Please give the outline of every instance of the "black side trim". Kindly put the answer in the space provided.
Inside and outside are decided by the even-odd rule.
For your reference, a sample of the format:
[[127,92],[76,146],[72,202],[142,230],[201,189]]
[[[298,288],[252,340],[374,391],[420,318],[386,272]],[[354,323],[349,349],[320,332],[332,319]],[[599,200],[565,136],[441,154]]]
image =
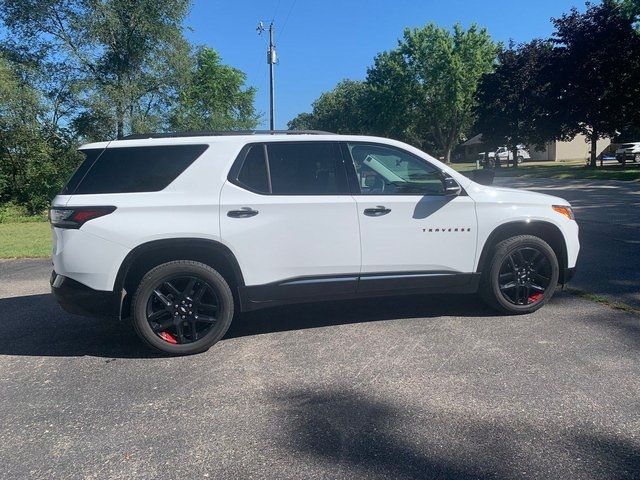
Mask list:
[[111,291],[98,291],[72,279],[52,272],[50,282],[52,292],[63,309],[69,313],[87,316],[117,318],[119,317],[120,303],[119,295]]
[[402,290],[413,289],[441,291],[448,291],[448,289],[456,287],[462,287],[468,285],[472,277],[466,274],[438,271],[431,271],[429,272],[403,272],[379,274],[365,274],[360,277],[358,292],[362,293],[369,292],[375,292],[391,290]]
[[241,307],[243,311],[248,311],[280,305],[311,302],[340,300],[378,296],[393,296],[409,294],[454,293],[474,293],[478,290],[481,274],[477,273],[432,272],[389,272],[363,275],[355,274],[339,276],[324,276],[296,278],[270,284],[241,287]]
[[[341,295],[354,295],[357,289],[358,275],[304,277],[294,278],[279,282],[254,286],[248,286],[241,289],[241,297],[243,301],[243,306],[251,307],[258,303],[272,303],[285,304],[303,298],[330,298]],[[251,310],[255,308],[247,308]]]

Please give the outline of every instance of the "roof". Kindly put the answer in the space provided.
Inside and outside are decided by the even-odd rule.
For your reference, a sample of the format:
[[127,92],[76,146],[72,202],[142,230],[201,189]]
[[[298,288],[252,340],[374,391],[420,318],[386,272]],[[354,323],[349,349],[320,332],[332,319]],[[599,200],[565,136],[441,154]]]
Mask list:
[[332,138],[339,135],[333,133],[315,130],[237,130],[233,131],[195,131],[179,132],[145,133],[128,135],[123,138],[85,144],[81,146],[80,150],[108,148],[108,146],[115,147],[152,145],[181,144],[193,143],[195,138],[202,142],[241,141],[246,137],[255,141],[260,137],[260,141],[282,139],[293,135],[302,136],[308,136],[318,140],[327,137]]
[[121,140],[135,140],[142,139],[165,138],[199,137],[208,136],[234,136],[257,135],[301,135],[305,134],[318,135],[330,135],[334,133],[316,130],[234,130],[232,131],[197,131],[175,132],[145,133],[127,135]]
[[461,146],[466,146],[479,145],[483,143],[482,136],[482,134],[478,134],[461,144]]

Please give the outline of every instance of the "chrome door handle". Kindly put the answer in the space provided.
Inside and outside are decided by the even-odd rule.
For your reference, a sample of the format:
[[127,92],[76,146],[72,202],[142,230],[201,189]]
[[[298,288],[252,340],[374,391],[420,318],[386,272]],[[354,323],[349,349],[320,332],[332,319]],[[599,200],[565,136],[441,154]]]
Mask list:
[[227,216],[233,218],[245,218],[252,217],[258,214],[260,212],[259,211],[251,209],[250,207],[243,207],[239,210],[232,210],[227,212]]
[[368,208],[364,210],[364,214],[368,216],[380,216],[385,215],[391,212],[391,209],[389,209],[383,206],[377,206],[374,208]]

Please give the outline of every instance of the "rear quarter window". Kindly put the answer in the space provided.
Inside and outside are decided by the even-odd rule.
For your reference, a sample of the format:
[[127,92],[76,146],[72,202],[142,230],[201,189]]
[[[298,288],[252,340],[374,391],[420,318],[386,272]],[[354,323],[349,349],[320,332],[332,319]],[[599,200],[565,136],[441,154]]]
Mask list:
[[87,151],[87,155],[85,160],[74,174],[62,193],[69,194],[133,193],[138,192],[152,192],[164,189],[198,158],[207,149],[209,145],[170,145],[163,146],[108,148],[96,154],[92,151]]

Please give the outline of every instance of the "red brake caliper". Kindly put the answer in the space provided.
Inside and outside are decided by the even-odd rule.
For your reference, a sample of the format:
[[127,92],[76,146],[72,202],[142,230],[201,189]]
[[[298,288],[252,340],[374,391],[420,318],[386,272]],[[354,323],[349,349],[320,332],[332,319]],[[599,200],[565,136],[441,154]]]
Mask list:
[[159,334],[160,338],[161,338],[167,342],[173,344],[177,344],[177,342],[176,338],[169,333],[165,331],[164,331]]
[[533,303],[539,300],[543,297],[543,294],[541,293],[535,293],[531,295],[530,295],[528,299],[530,303]]

